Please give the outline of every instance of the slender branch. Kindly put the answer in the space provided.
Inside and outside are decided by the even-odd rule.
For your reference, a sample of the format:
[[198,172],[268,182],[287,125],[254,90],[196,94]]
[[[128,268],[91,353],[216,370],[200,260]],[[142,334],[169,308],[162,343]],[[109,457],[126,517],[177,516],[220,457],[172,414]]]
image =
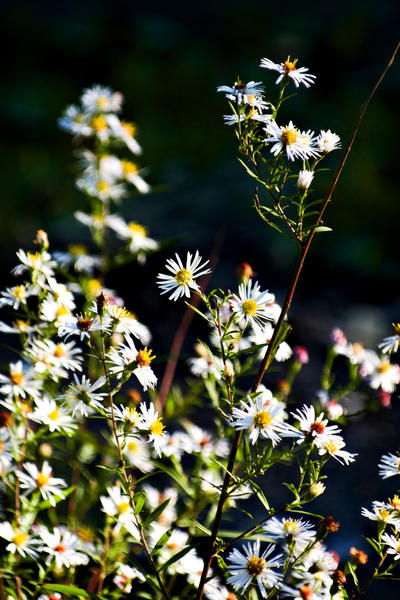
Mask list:
[[[313,228],[302,246],[291,282],[285,298],[277,324],[251,389],[252,393],[256,392],[273,357],[272,353],[283,323],[288,313],[303,266],[317,228],[321,222],[351,149],[358,131],[365,112],[375,93],[393,62],[400,46],[399,42],[387,65],[362,106],[348,143],[334,176],[326,198]],[[225,503],[228,495],[228,490],[235,461],[241,438],[242,431],[236,431],[231,450],[228,464],[214,522],[210,539],[210,546],[208,556],[205,562],[197,595],[195,600],[202,600],[205,585],[216,547],[216,541]]]
[[119,464],[123,478],[125,482],[129,497],[131,507],[134,513],[136,524],[138,528],[141,541],[152,570],[157,580],[161,592],[166,600],[170,600],[168,595],[162,582],[156,566],[151,555],[151,553],[144,535],[143,527],[140,521],[139,515],[135,515],[135,501],[131,483],[125,469],[125,462],[123,458],[121,446],[119,439],[115,417],[114,408],[113,395],[110,378],[105,356],[105,351],[104,338],[101,331],[101,346],[102,346],[100,359],[102,363],[106,380],[109,401],[110,403],[112,426],[113,433],[117,448],[119,460]]
[[[194,313],[193,309],[187,306],[177,330],[173,339],[166,366],[160,386],[157,405],[159,412],[163,410],[168,393],[172,384],[178,360],[186,334],[194,317]],[[218,260],[220,250],[223,238],[223,234],[220,230],[216,237],[210,260],[211,272]],[[202,293],[206,288],[212,273],[208,273],[201,278],[199,287]],[[196,308],[199,304],[201,298],[199,294],[193,294],[190,300],[190,304]]]

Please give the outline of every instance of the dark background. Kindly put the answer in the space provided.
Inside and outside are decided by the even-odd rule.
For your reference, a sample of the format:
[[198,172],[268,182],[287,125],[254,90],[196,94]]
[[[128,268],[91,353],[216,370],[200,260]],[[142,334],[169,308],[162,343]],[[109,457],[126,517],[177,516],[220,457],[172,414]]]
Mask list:
[[[332,129],[346,143],[361,106],[394,49],[399,20],[396,2],[379,2],[289,3],[224,1],[191,5],[181,2],[85,2],[17,2],[2,9],[4,55],[2,104],[0,253],[3,271],[2,285],[12,285],[8,270],[16,263],[15,250],[29,247],[37,228],[47,229],[54,247],[62,249],[70,242],[82,241],[87,232],[71,216],[74,210],[87,208],[84,197],[74,187],[75,168],[70,136],[57,129],[56,122],[65,106],[77,101],[82,89],[98,82],[124,92],[124,115],[138,124],[143,152],[142,165],[149,167],[153,194],[124,201],[123,214],[147,225],[155,239],[177,238],[176,248],[198,250],[207,257],[220,231],[224,241],[212,286],[234,286],[236,263],[246,260],[256,269],[262,286],[273,290],[281,300],[295,260],[296,249],[260,223],[251,207],[252,185],[236,160],[233,130],[224,126],[221,115],[227,112],[224,95],[215,93],[217,85],[231,85],[238,74],[244,80],[264,80],[267,94],[276,95],[274,74],[257,67],[262,56],[281,63],[289,54],[318,77],[315,87],[304,89],[282,109],[281,119],[292,120],[303,129]],[[322,359],[322,347],[333,325],[343,326],[352,339],[373,345],[390,332],[390,322],[400,319],[399,283],[398,156],[399,127],[398,104],[400,81],[398,60],[387,76],[367,112],[324,222],[335,230],[317,238],[301,280],[291,318],[295,327],[293,342],[310,344],[317,367]],[[325,496],[326,509],[345,522],[337,549],[344,558],[350,545],[360,545],[360,506],[373,498],[383,499],[394,490],[393,479],[383,484],[378,480],[376,462],[382,452],[398,448],[398,411],[395,398],[392,409],[372,418],[351,427],[351,450],[361,454],[358,466],[334,469],[333,491]],[[155,333],[154,347],[159,355],[167,351],[182,308],[159,298],[153,279],[171,250],[150,258],[145,267],[133,267],[109,280]],[[301,387],[302,399],[311,402],[318,387],[317,374],[309,366]],[[317,194],[326,192],[330,175],[326,173],[317,185]],[[325,163],[334,170],[341,155],[333,153]],[[151,325],[155,314],[164,313],[161,324]]]

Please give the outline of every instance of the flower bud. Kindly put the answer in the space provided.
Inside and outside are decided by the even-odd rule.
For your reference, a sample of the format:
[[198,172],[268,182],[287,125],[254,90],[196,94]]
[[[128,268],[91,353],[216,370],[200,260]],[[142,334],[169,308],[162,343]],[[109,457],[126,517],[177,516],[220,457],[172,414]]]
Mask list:
[[104,307],[107,301],[107,299],[103,292],[100,292],[98,296],[96,298],[96,303],[98,315],[102,315],[104,311]]
[[301,194],[308,190],[309,186],[310,186],[314,176],[314,172],[312,171],[305,170],[301,170],[298,175],[297,184],[297,188]]
[[38,451],[39,449],[39,454],[44,458],[50,458],[52,455],[53,451],[51,445],[47,443],[41,443],[39,446]]
[[237,273],[238,279],[242,282],[246,281],[250,278],[254,276],[254,272],[252,268],[249,263],[243,262],[242,261],[237,268]]
[[293,349],[293,359],[297,361],[303,365],[308,363],[309,361],[309,356],[308,352],[306,348],[302,346],[295,346]]
[[345,346],[347,343],[347,338],[343,331],[342,330],[338,328],[334,328],[330,334],[330,338],[333,343],[341,346]]
[[45,250],[47,250],[49,246],[48,236],[46,232],[43,230],[38,230],[35,238],[34,243],[40,246]]
[[317,497],[325,492],[326,488],[326,486],[321,482],[316,482],[312,484],[311,484],[308,490],[307,495],[311,497],[312,499]]
[[235,377],[235,374],[233,366],[231,362],[229,361],[227,361],[224,368],[224,375],[225,379],[229,381],[233,381]]
[[335,583],[339,586],[343,586],[346,582],[346,578],[344,574],[341,570],[337,569],[331,574],[331,576],[334,582]]
[[364,552],[354,547],[351,547],[349,553],[352,558],[352,562],[358,565],[363,565],[367,563],[368,561],[368,555]]
[[385,408],[390,408],[391,406],[391,395],[389,392],[382,390],[378,390],[377,395],[377,397],[379,401],[381,406]]
[[319,522],[319,529],[323,534],[333,533],[337,532],[340,526],[340,523],[336,521],[335,520],[333,516],[327,516]]

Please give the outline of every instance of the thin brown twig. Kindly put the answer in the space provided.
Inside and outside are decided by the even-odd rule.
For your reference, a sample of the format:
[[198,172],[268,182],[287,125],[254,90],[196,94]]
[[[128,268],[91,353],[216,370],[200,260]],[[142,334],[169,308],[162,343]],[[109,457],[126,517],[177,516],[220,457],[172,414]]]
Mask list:
[[[195,313],[191,307],[187,306],[174,337],[172,343],[163,377],[160,386],[157,403],[157,409],[162,413],[168,393],[172,384],[177,364],[184,340]],[[211,254],[210,263],[211,271],[214,269],[218,259],[224,235],[222,231],[218,231]],[[212,275],[212,272],[202,276],[199,286],[202,293],[204,292]],[[193,294],[190,300],[190,304],[196,308],[199,305],[201,298],[199,294]]]
[[[291,282],[285,298],[277,324],[251,389],[252,393],[256,392],[272,359],[272,353],[281,328],[289,310],[300,275],[313,238],[317,228],[320,224],[347,159],[360,126],[362,119],[371,100],[393,62],[400,46],[399,42],[386,66],[360,110],[360,112],[346,148],[334,176],[326,198],[313,228],[303,244]],[[228,490],[235,461],[241,438],[242,431],[236,431],[232,446],[216,513],[211,535],[208,556],[205,561],[196,600],[202,600],[204,588],[214,555],[219,527],[221,522],[225,503],[228,496]]]

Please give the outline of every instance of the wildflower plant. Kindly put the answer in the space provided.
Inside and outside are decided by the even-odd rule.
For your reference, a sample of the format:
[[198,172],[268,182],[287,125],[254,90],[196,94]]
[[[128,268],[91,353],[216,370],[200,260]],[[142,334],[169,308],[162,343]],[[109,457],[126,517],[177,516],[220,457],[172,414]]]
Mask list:
[[[311,187],[326,154],[341,147],[338,135],[328,130],[299,129],[281,110],[290,86],[310,88],[316,78],[290,58],[280,64],[264,58],[259,66],[278,73],[276,100],[265,98],[262,82],[240,82],[218,88],[227,98],[231,113],[223,119],[235,129],[241,163],[256,184],[252,202],[262,221],[292,238],[299,247],[298,265],[282,305],[245,262],[241,267],[237,290],[205,289],[213,264],[192,251],[168,259],[164,271],[154,277],[163,301],[183,301],[209,328],[209,339],[197,343],[195,356],[187,360],[192,379],[181,386],[167,384],[167,393],[157,392],[160,369],[149,328],[138,320],[115,290],[107,289],[107,275],[114,267],[134,259],[141,262],[160,245],[137,223],[127,223],[114,208],[133,186],[140,196],[150,188],[129,155],[141,153],[133,125],[120,119],[122,95],[99,85],[84,91],[79,104],[67,108],[59,124],[87,147],[82,150],[77,186],[87,197],[91,212],[78,212],[75,217],[90,228],[95,249],[70,248],[68,252],[52,252],[46,232],[38,231],[35,252],[18,251],[17,284],[1,292],[0,305],[11,318],[0,325],[5,335],[19,334],[17,356],[0,376],[0,474],[1,478],[0,567],[0,597],[17,599],[108,598],[247,600],[280,598],[341,600],[362,598],[374,579],[395,577],[400,553],[400,499],[376,500],[361,513],[376,526],[376,535],[367,539],[379,558],[369,576],[361,572],[369,557],[353,546],[348,561],[329,551],[329,536],[340,528],[333,516],[311,514],[307,506],[329,486],[323,469],[328,461],[347,469],[359,457],[346,446],[343,429],[351,416],[353,392],[363,398],[363,411],[388,405],[400,381],[400,367],[390,356],[399,350],[398,324],[376,352],[349,341],[340,329],[333,330],[320,380],[316,383],[312,403],[298,403],[292,390],[297,376],[309,360],[307,349],[290,345],[288,313],[300,272],[315,233],[328,229],[321,223],[335,185],[323,201],[313,200]],[[286,486],[283,503],[272,507],[264,474],[291,463],[299,472]],[[400,474],[400,457],[391,451],[380,458],[379,473],[384,479]],[[201,404],[213,426],[201,427],[194,409]],[[345,361],[347,384],[336,385],[335,369]],[[270,380],[267,371],[271,364],[282,373],[279,381]],[[176,358],[177,344],[173,345],[165,373]]]

